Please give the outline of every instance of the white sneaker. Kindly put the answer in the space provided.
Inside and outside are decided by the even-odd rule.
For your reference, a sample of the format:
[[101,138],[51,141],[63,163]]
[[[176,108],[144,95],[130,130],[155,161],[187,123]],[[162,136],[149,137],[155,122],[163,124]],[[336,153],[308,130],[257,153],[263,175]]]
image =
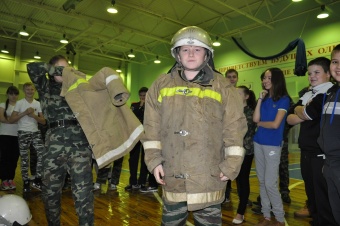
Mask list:
[[93,186],[93,191],[99,190],[100,188],[100,184],[99,183],[95,183]]
[[243,215],[241,220],[234,218],[232,222],[232,223],[236,225],[241,224],[245,221],[244,218],[244,217]]

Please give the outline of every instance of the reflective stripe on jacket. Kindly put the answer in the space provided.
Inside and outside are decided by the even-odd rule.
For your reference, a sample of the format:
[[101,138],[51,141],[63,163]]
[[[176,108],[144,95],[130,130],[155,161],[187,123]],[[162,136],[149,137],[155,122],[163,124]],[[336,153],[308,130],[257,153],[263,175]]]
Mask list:
[[207,86],[183,80],[177,72],[172,74],[163,75],[154,82],[147,93],[144,118],[145,137],[143,144],[145,151],[145,159],[148,169],[152,172],[155,167],[162,163],[165,175],[164,179],[166,184],[163,188],[163,197],[170,202],[176,202],[187,201],[189,210],[195,210],[223,202],[226,182],[219,181],[221,172],[232,180],[237,177],[244,157],[243,138],[247,129],[246,119],[243,113],[242,101],[238,93],[228,80],[218,73],[214,73],[214,77]]

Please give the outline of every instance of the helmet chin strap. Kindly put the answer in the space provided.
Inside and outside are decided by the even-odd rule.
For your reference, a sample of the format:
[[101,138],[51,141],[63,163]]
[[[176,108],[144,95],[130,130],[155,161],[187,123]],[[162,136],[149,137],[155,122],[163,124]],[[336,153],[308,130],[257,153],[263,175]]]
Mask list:
[[208,63],[211,57],[211,52],[208,50],[206,50],[207,54],[206,53],[206,58],[202,64],[198,67],[193,69],[190,69],[184,66],[181,62],[178,56],[179,48],[177,48],[175,49],[176,53],[175,56],[176,60],[180,67],[187,71],[199,71],[203,69]]

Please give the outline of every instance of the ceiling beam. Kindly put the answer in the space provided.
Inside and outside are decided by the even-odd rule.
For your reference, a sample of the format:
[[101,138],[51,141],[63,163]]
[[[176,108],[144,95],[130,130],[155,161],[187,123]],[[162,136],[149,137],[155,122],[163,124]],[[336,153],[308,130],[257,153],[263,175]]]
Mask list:
[[215,0],[215,1],[224,6],[231,9],[232,10],[239,13],[240,14],[260,24],[263,26],[264,26],[273,30],[275,28],[271,25],[270,25],[266,22],[261,20],[246,12],[230,5],[220,0]]
[[[97,18],[86,16],[79,14],[71,12],[65,12],[61,10],[56,10],[55,8],[45,5],[43,5],[31,0],[10,0],[13,2],[31,7],[42,10],[46,10],[50,12],[57,13],[67,17],[70,17],[81,20],[85,20],[89,23],[99,24],[110,28],[111,29],[119,29],[123,31],[128,32],[135,34],[155,40],[159,41],[160,42],[168,43],[169,41],[150,34],[145,32],[140,31],[126,26],[122,26],[117,23],[113,23],[109,21],[103,20]],[[74,28],[70,28],[71,31]]]

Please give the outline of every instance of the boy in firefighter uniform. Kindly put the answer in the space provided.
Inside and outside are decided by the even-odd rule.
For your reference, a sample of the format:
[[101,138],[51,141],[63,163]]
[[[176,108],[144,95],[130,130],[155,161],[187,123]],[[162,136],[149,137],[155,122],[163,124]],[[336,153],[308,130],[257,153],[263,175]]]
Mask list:
[[163,208],[162,225],[185,225],[189,210],[193,211],[195,225],[222,225],[221,214],[221,203],[224,199],[226,184],[227,180],[234,180],[238,174],[244,157],[243,140],[247,127],[241,99],[233,85],[225,78],[214,70],[212,42],[207,32],[198,27],[190,26],[179,30],[174,36],[171,42],[171,52],[177,63],[168,74],[161,75],[151,86],[146,97],[144,120],[145,137],[143,144],[145,151],[145,161],[150,172],[153,172],[158,183],[162,184],[163,194]]

